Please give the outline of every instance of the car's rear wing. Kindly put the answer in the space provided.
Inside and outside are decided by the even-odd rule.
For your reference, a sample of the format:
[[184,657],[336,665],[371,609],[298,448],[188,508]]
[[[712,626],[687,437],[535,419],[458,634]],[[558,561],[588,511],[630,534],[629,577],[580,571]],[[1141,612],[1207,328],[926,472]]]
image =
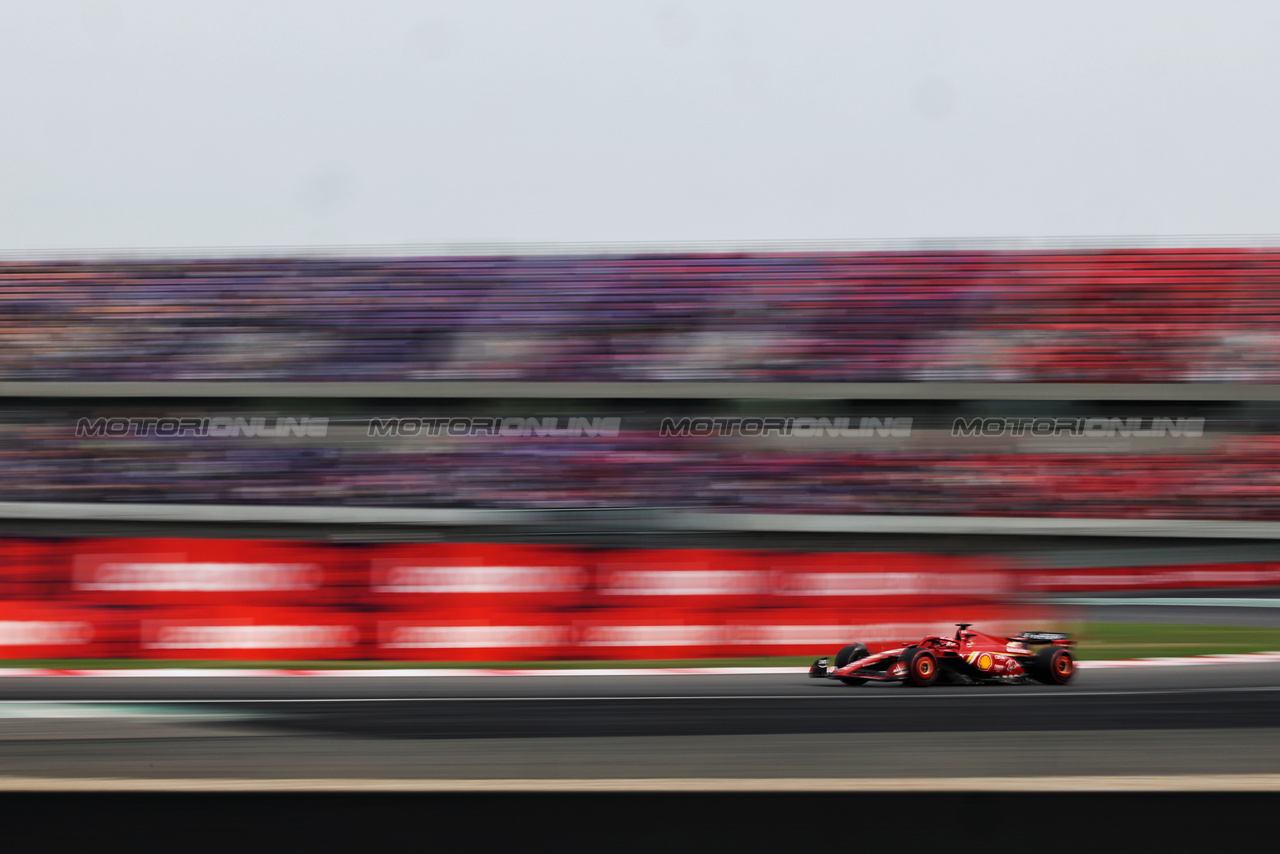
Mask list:
[[1036,631],[1024,631],[1017,635],[1010,636],[1009,640],[1022,642],[1028,644],[1048,644],[1067,645],[1071,644],[1071,635],[1064,633]]

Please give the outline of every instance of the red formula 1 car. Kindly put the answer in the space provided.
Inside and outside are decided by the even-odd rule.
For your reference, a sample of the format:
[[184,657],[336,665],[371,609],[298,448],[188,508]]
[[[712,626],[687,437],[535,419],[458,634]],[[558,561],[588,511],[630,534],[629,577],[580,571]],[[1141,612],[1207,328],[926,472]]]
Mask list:
[[837,653],[832,668],[826,658],[816,659],[808,674],[814,678],[832,678],[849,685],[860,685],[869,681],[900,682],[918,686],[929,686],[940,680],[956,684],[1025,682],[1031,680],[1047,684],[1066,684],[1074,674],[1075,662],[1070,649],[1072,642],[1068,635],[1048,632],[1024,632],[1016,636],[998,637],[968,630],[971,624],[961,622],[954,637],[929,636],[919,641],[873,654],[861,643],[850,644]]

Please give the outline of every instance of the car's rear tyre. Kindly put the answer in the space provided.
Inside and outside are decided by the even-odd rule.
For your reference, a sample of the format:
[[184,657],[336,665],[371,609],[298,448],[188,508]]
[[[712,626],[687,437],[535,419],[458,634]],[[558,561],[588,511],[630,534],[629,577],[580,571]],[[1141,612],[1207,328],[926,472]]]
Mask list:
[[1035,665],[1031,672],[1034,679],[1044,684],[1067,684],[1074,675],[1075,667],[1074,659],[1070,651],[1062,647],[1046,647],[1035,654]]
[[[834,664],[837,669],[846,665],[853,661],[859,660],[868,656],[870,652],[863,643],[855,643],[844,647],[837,653]],[[854,677],[838,677],[839,681],[847,685],[865,685],[866,679]]]
[[926,687],[932,685],[937,680],[939,672],[937,660],[933,653],[926,649],[916,649],[905,659],[907,664],[907,683],[920,687]]

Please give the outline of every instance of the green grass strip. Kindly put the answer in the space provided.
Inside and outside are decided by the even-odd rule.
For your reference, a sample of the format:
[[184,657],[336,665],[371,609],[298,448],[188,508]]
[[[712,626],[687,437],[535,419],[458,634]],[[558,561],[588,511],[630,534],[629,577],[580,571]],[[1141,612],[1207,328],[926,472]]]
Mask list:
[[1090,623],[1062,627],[1072,633],[1077,643],[1078,657],[1082,660],[1106,660],[1280,651],[1280,628],[1258,628],[1254,627],[1113,623]]

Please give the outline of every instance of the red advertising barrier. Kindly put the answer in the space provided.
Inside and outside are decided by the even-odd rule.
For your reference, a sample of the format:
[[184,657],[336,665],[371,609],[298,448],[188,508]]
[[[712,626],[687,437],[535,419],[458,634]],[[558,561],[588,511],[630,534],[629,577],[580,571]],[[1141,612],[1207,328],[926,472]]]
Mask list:
[[[202,605],[237,604],[319,605],[345,601],[362,601],[368,593],[363,578],[356,577],[350,562],[355,553],[350,548],[306,542],[238,540],[167,539],[112,539],[77,540],[66,543],[64,571],[71,595],[85,601],[139,605],[183,604]],[[362,552],[355,560],[362,567],[367,560]]]
[[442,661],[520,661],[568,659],[582,656],[578,648],[576,626],[558,614],[497,613],[484,617],[446,619],[437,614],[419,614],[412,612],[384,612],[376,615],[376,646],[372,657],[391,660]]
[[493,612],[544,614],[587,605],[592,579],[590,552],[550,547],[498,544],[407,544],[368,547],[363,554],[364,601],[380,609],[405,610],[455,619],[482,618]]
[[367,618],[362,613],[297,607],[178,607],[149,608],[139,621],[138,646],[141,657],[165,659],[261,659],[282,660],[361,659],[374,657]]
[[828,603],[832,601],[856,602],[861,605],[890,607],[908,605],[920,607],[936,604],[957,605],[1007,600],[1016,580],[1006,562],[994,557],[950,556],[903,553],[771,553],[761,560],[772,600],[783,606],[793,606],[806,600]]
[[21,601],[0,603],[0,659],[22,659],[132,657],[136,652],[133,638],[136,632],[136,620],[129,614],[72,604]]
[[1268,562],[1245,564],[1205,564],[1132,568],[1116,567],[1030,570],[1023,580],[1024,589],[1034,593],[1139,590],[1168,590],[1202,588],[1239,588],[1280,586],[1280,563]]
[[65,559],[62,542],[53,540],[34,540],[10,538],[0,538],[0,601],[25,600],[40,600],[44,601],[62,599],[66,594],[66,582]]
[[595,561],[595,593],[599,607],[652,610],[672,615],[717,610],[738,610],[763,607],[772,590],[768,569],[761,564],[759,553],[745,550],[600,550]]
[[1036,597],[1064,591],[1280,586],[1280,563],[1043,570],[1016,566],[997,557],[888,553],[813,553],[720,549],[610,549],[498,544],[343,545],[280,541],[114,538],[58,540],[0,538],[0,657],[12,659],[139,657],[169,659],[497,661],[572,659],[661,659],[818,654],[855,639],[873,647],[948,631],[956,621],[980,623],[988,631],[1035,629]]

